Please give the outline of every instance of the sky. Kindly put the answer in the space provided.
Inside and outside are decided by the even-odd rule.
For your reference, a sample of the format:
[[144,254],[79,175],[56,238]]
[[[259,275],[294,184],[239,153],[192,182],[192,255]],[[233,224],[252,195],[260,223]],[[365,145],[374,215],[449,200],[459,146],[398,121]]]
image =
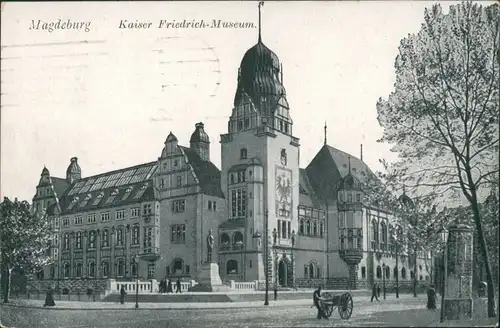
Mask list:
[[[1,18],[1,196],[31,201],[44,164],[54,177],[63,177],[72,157],[77,157],[84,177],[157,160],[170,130],[178,137],[180,144],[189,146],[189,138],[197,122],[203,122],[211,141],[211,160],[220,168],[220,135],[226,133],[235,94],[238,68],[244,53],[258,41],[258,2],[157,2],[45,3],[3,3]],[[379,97],[387,98],[395,83],[394,63],[400,40],[410,33],[417,33],[423,21],[424,9],[433,5],[431,1],[371,1],[367,2],[266,2],[262,9],[262,40],[279,58],[283,66],[283,78],[294,126],[294,133],[301,143],[300,167],[306,167],[323,145],[325,120],[328,126],[327,138],[328,144],[358,157],[363,143],[363,159],[374,171],[382,169],[378,159],[395,159],[388,146],[376,142],[383,134],[377,120],[376,103]],[[180,22],[185,19],[210,22],[214,19],[235,22],[253,22],[254,28],[201,29],[197,28],[157,28],[160,20]],[[54,22],[58,20],[76,22],[90,22],[89,30],[30,30],[33,21]],[[150,29],[119,29],[121,20],[153,23]],[[447,1],[441,4],[445,9],[456,3]]]

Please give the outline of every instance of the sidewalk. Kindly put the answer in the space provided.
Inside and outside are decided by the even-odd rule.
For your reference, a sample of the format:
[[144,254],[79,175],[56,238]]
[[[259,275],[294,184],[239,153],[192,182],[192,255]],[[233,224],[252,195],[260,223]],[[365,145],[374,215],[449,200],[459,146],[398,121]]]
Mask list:
[[[5,304],[0,304],[3,307],[15,307],[36,308],[50,310],[128,310],[135,309],[135,302],[126,302],[124,305],[117,302],[100,302],[56,301],[56,306],[52,307],[43,307],[44,301],[40,300],[14,299],[9,303]],[[169,310],[194,309],[221,309],[244,308],[260,308],[264,307],[264,296],[262,299],[257,301],[235,302],[213,302],[199,303],[195,302],[191,303],[185,302],[162,302],[164,303],[139,302],[139,309],[146,310],[160,309]],[[269,307],[281,307],[308,306],[312,306],[312,297],[302,299],[282,300],[279,299],[274,301],[272,295],[269,295]],[[400,295],[399,300],[394,297],[377,304],[390,303],[397,303],[401,301],[421,302],[421,300],[416,299],[411,295]],[[370,303],[370,299],[366,297],[360,297],[352,296],[356,304]]]

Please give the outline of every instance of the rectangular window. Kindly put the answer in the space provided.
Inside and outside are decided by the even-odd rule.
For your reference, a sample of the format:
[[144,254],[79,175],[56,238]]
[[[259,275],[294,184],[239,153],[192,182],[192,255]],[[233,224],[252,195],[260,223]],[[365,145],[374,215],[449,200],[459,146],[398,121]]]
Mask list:
[[125,219],[126,216],[125,211],[126,210],[120,210],[116,211],[116,219],[119,220]]
[[95,223],[96,221],[96,214],[89,214],[87,217],[87,223]]
[[55,228],[59,228],[60,224],[60,219],[59,218],[55,218]]
[[79,225],[83,224],[83,218],[82,216],[78,216],[76,217],[75,218],[75,225]]
[[287,237],[287,223],[286,221],[282,221],[282,233],[283,233],[282,237],[286,239]]
[[361,269],[361,275],[362,279],[365,279],[366,277],[366,267],[362,266]]
[[231,203],[232,207],[231,212],[233,218],[240,217],[238,218],[245,217],[246,217],[247,213],[247,197],[246,190],[244,189],[237,189],[231,191]]
[[54,248],[54,260],[56,260],[57,262],[58,258],[58,248]]
[[213,200],[212,205],[213,211],[216,211],[216,202],[214,201]]
[[212,201],[209,200],[208,203],[208,210],[211,211],[212,209]]
[[160,179],[159,188],[162,189],[164,188],[164,179]]
[[154,279],[155,275],[155,265],[154,263],[152,264],[148,264],[147,279],[149,280]]
[[150,253],[153,246],[153,228],[151,227],[149,227],[144,229],[144,245],[145,251],[146,253]]
[[131,211],[131,218],[134,218],[139,217],[140,213],[140,208],[138,207],[134,208],[132,208]]
[[145,204],[143,207],[143,214],[145,215],[149,215],[153,213],[152,206],[151,204]]
[[181,186],[182,184],[182,177],[181,176],[177,176],[176,180],[177,178],[177,186]]
[[289,239],[290,239],[292,235],[291,232],[291,223],[289,220],[287,223],[287,235]]
[[185,210],[185,200],[177,200],[172,202],[172,212],[175,213],[183,213]]
[[63,227],[70,225],[69,224],[69,219],[67,218],[63,218],[63,224],[62,222]]
[[110,221],[110,213],[108,212],[104,212],[106,213],[101,213],[101,220],[102,222],[106,222]]
[[186,231],[186,229],[185,224],[180,224],[176,225],[172,225],[171,228],[171,242],[175,244],[180,244],[185,243]]
[[282,227],[281,222],[281,220],[278,220],[277,225],[278,230],[277,232],[278,238],[281,238],[282,234],[281,225]]

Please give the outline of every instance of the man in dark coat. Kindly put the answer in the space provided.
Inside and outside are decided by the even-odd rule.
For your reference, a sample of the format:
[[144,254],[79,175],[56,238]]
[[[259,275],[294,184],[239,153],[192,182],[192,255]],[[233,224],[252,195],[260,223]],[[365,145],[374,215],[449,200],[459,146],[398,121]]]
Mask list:
[[123,304],[124,304],[125,296],[127,294],[125,290],[124,285],[122,285],[120,291],[120,303]]
[[318,319],[324,318],[324,319],[328,320],[328,318],[324,312],[323,309],[321,302],[322,301],[321,294],[321,286],[318,286],[318,289],[314,291],[313,296],[313,302],[318,311],[317,318]]
[[165,292],[169,293],[173,293],[172,280],[170,279],[169,278],[167,286],[167,291]]
[[434,285],[432,285],[428,288],[427,293],[427,308],[430,309],[436,309],[436,292],[434,288]]
[[53,291],[52,287],[49,287],[46,294],[46,298],[45,302],[44,307],[47,306],[55,306],[55,304],[53,296]]
[[176,293],[181,293],[181,282],[179,276],[176,282]]
[[378,301],[379,301],[378,296],[378,284],[376,283],[374,283],[372,288],[372,292],[371,301],[372,303],[374,298]]
[[162,279],[159,285],[159,291],[160,293],[164,293],[166,289],[166,279],[164,279],[166,278]]

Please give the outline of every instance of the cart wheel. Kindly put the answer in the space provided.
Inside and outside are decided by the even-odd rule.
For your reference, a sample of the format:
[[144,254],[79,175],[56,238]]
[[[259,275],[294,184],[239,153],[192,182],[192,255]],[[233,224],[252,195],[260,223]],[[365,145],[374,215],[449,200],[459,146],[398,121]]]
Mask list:
[[346,293],[341,296],[341,298],[340,303],[338,308],[339,314],[341,318],[346,320],[350,318],[352,314],[353,308],[353,300],[350,294]]
[[333,300],[333,295],[327,292],[326,292],[321,295],[321,296],[323,299],[323,301],[321,303],[323,310],[325,314],[328,318],[332,315],[333,311],[333,303],[332,298]]

